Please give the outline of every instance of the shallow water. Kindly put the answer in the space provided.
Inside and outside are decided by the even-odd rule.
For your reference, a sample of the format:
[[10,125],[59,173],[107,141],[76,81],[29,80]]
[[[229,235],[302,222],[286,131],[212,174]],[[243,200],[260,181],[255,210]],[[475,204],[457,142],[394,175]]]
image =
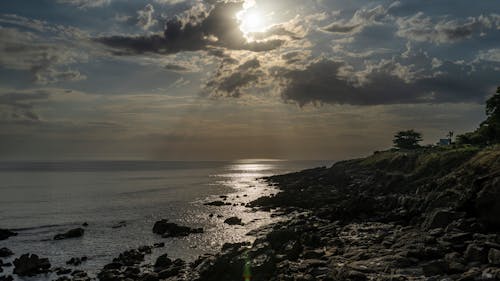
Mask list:
[[[0,228],[14,229],[19,235],[0,242],[0,247],[7,247],[15,253],[14,258],[26,253],[35,253],[50,260],[52,267],[65,266],[65,262],[72,257],[87,256],[89,260],[77,267],[93,274],[123,251],[158,242],[165,242],[166,246],[157,250],[148,258],[153,259],[160,254],[167,253],[172,257],[191,261],[202,253],[215,252],[226,242],[251,241],[252,237],[244,235],[249,231],[271,222],[270,213],[251,210],[241,205],[264,195],[277,192],[259,177],[330,164],[326,161],[241,160],[232,162],[148,162],[144,161],[82,162],[35,162],[31,163],[21,162],[0,163]],[[154,222],[163,218],[184,225],[204,228],[205,233],[191,235],[187,237],[163,239],[151,232]],[[82,238],[52,241],[54,235],[80,226],[85,222],[89,223]],[[213,200],[220,200],[219,195],[229,194],[227,201],[238,205],[217,207],[202,205]],[[230,216],[237,216],[243,219],[245,226],[230,226],[223,223],[224,219]],[[39,276],[28,280],[47,280],[51,276]],[[121,221],[125,221],[125,227],[113,228]],[[12,259],[3,259],[7,262]]]

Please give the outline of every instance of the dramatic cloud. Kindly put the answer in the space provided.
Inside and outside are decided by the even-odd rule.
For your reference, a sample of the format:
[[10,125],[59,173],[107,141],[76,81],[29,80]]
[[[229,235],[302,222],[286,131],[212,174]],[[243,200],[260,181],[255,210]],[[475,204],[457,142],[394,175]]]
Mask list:
[[100,7],[111,4],[111,0],[57,0],[58,3],[67,4],[69,4],[75,6],[82,9]]
[[236,97],[240,97],[243,91],[253,86],[255,88],[261,86],[256,83],[266,74],[260,69],[261,64],[257,58],[254,58],[246,61],[239,65],[237,65],[236,60],[226,57],[220,65],[216,72],[216,73],[206,85],[205,91],[209,93],[210,96]]
[[403,18],[399,18],[397,21],[399,28],[397,35],[414,41],[426,41],[438,44],[452,43],[473,37],[474,35],[478,36],[482,36],[492,29],[498,29],[500,26],[500,16],[495,14],[488,16],[469,17],[465,20],[449,19],[442,19],[437,22],[433,21],[430,17],[426,17],[421,11],[415,15]]
[[281,69],[284,80],[283,89],[281,93],[283,99],[303,105],[310,103],[347,104],[358,105],[405,104],[428,103],[469,102],[482,102],[496,82],[494,73],[490,70],[474,71],[472,66],[450,63],[440,67],[440,72],[424,74],[410,66],[405,66],[395,60],[384,60],[375,65],[367,65],[365,69],[357,72],[352,70],[352,67],[343,62],[326,59],[318,59],[303,69],[290,70]]
[[376,7],[371,9],[361,9],[356,11],[351,19],[347,20],[338,20],[323,28],[326,31],[334,33],[356,33],[361,31],[365,27],[370,25],[377,24],[379,20],[386,16],[387,12],[385,8],[380,5]]
[[138,11],[137,14],[137,25],[141,27],[144,30],[148,30],[153,26],[157,24],[159,22],[154,18],[153,13],[154,15],[154,9],[153,5],[149,4],[147,4],[143,9]]
[[122,50],[115,53],[120,54],[160,53],[164,54],[175,53],[183,51],[192,51],[205,50],[211,47],[222,47],[235,50],[266,51],[274,49],[282,45],[283,41],[279,39],[273,39],[250,42],[247,41],[239,27],[235,14],[243,8],[243,2],[217,2],[212,5],[199,3],[183,14],[174,19],[167,21],[165,30],[162,35],[142,36],[114,36],[97,38],[96,41],[117,49]]
[[8,28],[0,28],[0,36],[2,39],[0,42],[0,65],[5,68],[19,70],[27,70],[31,72],[36,83],[43,84],[54,83],[60,81],[76,81],[85,79],[87,77],[78,71],[72,69],[67,66],[85,58],[77,51],[70,49],[53,42],[46,42],[41,38],[34,34],[29,32],[22,32],[16,29]]

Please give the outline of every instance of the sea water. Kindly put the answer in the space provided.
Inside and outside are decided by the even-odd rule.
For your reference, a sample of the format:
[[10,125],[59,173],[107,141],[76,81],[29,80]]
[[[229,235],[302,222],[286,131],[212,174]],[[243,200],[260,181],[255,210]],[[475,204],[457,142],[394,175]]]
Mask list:
[[[93,276],[106,264],[123,251],[164,241],[166,247],[155,250],[148,261],[163,253],[168,253],[170,257],[192,261],[201,254],[217,252],[225,242],[251,241],[253,237],[245,235],[251,230],[273,222],[269,212],[256,211],[244,206],[248,202],[277,191],[261,178],[269,175],[285,173],[318,166],[331,165],[330,161],[292,161],[258,159],[227,162],[88,161],[42,162],[0,162],[0,227],[16,231],[19,235],[0,242],[0,247],[7,247],[15,253],[13,257],[3,260],[8,262],[25,253],[32,253],[48,258],[53,267],[65,267],[84,270]],[[153,224],[162,218],[183,225],[204,229],[204,233],[180,238],[162,238],[152,232]],[[54,235],[82,226],[85,230],[84,237],[53,241]],[[220,195],[227,195],[230,206],[213,207],[203,204],[216,200],[221,200]],[[87,256],[89,260],[77,267],[67,266],[66,261],[73,257]],[[237,216],[243,220],[244,226],[229,226],[223,221],[230,216]],[[51,276],[38,276],[27,280],[49,280]],[[4,273],[13,270],[5,267]],[[89,226],[83,227],[84,222]]]

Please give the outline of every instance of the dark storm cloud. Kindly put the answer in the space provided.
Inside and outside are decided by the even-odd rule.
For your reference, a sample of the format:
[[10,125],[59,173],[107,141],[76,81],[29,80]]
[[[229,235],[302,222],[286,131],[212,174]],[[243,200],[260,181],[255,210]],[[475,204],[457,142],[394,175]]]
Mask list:
[[214,76],[205,84],[205,90],[211,97],[240,97],[243,93],[243,91],[251,87],[258,87],[258,82],[266,75],[260,68],[261,64],[257,58],[250,59],[238,65],[238,61],[231,58],[226,58],[221,63]]
[[239,1],[235,2],[215,2],[215,3],[209,7],[205,4],[199,3],[181,16],[179,16],[166,22],[166,27],[163,35],[139,36],[120,36],[102,37],[95,40],[108,46],[118,49],[117,54],[125,54],[158,53],[166,54],[175,53],[183,51],[192,51],[205,50],[212,46],[222,47],[235,50],[246,50],[260,52],[274,49],[282,45],[283,41],[276,39],[262,41],[248,42],[239,28],[235,14],[242,9],[243,2]]
[[284,100],[290,102],[295,102],[300,105],[324,103],[333,104],[368,105],[397,104],[428,103],[465,102],[483,102],[485,97],[498,81],[491,69],[482,71],[474,71],[472,66],[447,63],[440,67],[441,71],[432,74],[419,76],[410,69],[395,61],[384,61],[375,66],[371,66],[363,71],[352,72],[350,66],[343,62],[326,59],[320,59],[308,65],[305,69],[293,70],[281,69],[285,81],[281,95]]

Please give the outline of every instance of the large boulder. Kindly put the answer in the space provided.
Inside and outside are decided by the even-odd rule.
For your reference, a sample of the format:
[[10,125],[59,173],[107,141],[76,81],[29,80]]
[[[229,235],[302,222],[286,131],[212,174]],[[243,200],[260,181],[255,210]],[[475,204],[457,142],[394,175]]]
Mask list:
[[154,265],[155,271],[161,271],[167,268],[173,264],[172,260],[169,258],[167,254],[165,254],[158,257]]
[[438,228],[445,228],[452,222],[464,216],[466,214],[459,212],[455,212],[448,209],[435,209],[426,219],[422,225],[424,229],[428,230]]
[[489,229],[500,230],[500,216],[497,214],[500,214],[500,204],[497,202],[500,202],[500,176],[498,175],[495,177],[490,179],[484,183],[484,187],[477,195],[475,203],[475,209],[477,214],[478,220],[482,223]]
[[198,233],[203,233],[203,229],[201,228],[189,228],[191,227],[176,225],[178,224],[168,222],[168,220],[164,219],[161,220],[156,222],[153,227],[153,233],[155,233],[161,235],[165,238],[170,237],[177,237],[188,236],[189,234]]
[[15,259],[13,263],[15,267],[13,273],[22,276],[34,276],[40,274],[46,273],[50,271],[51,264],[47,258],[40,258],[35,254],[29,255],[31,254],[23,254],[23,255]]
[[0,240],[5,240],[12,236],[16,236],[18,234],[7,229],[0,229]]
[[59,240],[71,238],[75,238],[82,237],[84,234],[84,229],[82,228],[77,228],[69,230],[65,233],[55,235],[53,239],[55,240]]

